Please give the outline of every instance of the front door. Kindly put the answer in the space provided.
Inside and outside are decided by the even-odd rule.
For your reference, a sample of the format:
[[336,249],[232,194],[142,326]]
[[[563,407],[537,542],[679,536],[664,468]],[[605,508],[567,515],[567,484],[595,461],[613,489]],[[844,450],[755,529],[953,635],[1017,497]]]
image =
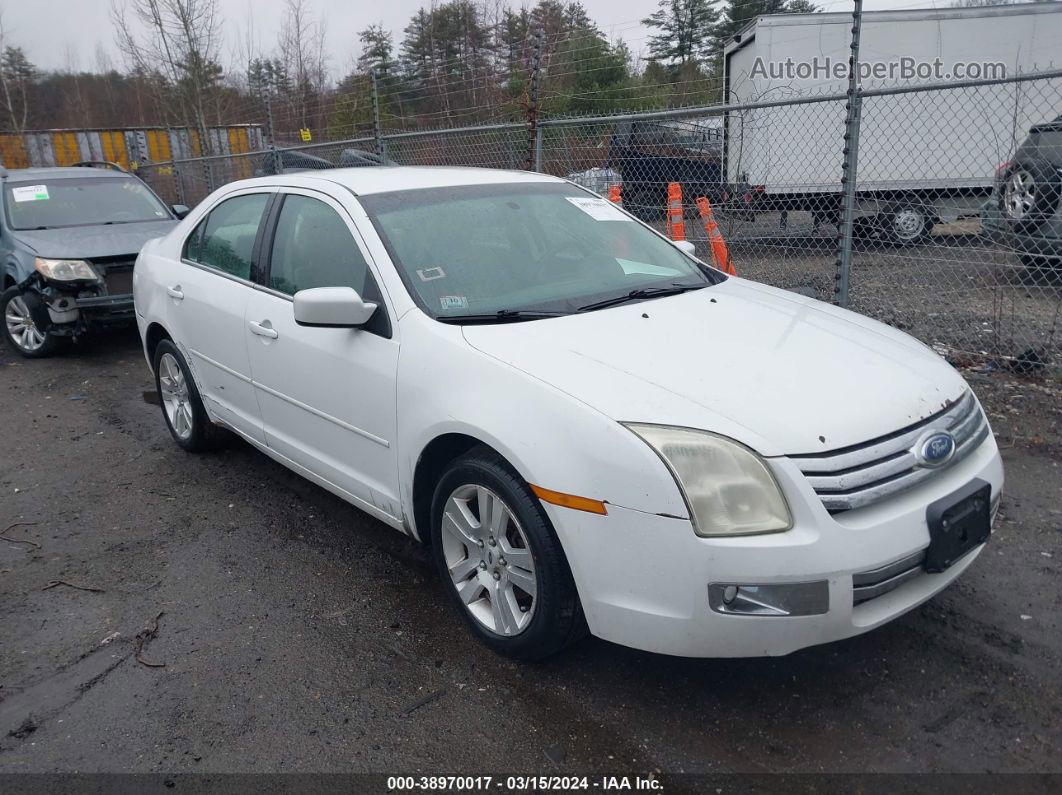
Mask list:
[[[322,193],[292,190],[283,195],[268,259],[267,283],[248,300],[245,335],[267,443],[276,452],[351,495],[368,511],[394,520],[400,517],[396,448],[396,380],[399,346],[393,335],[388,311],[352,221],[340,204]],[[294,321],[292,297],[298,290],[326,286],[349,286],[379,306],[366,328],[326,328],[298,326]]]

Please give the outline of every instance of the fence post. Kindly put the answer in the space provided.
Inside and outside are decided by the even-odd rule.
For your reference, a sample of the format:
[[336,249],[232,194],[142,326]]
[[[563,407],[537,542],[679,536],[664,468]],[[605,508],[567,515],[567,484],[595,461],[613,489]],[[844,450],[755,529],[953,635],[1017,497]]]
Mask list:
[[374,132],[375,142],[377,153],[381,158],[387,158],[386,143],[382,134],[382,128],[379,97],[377,69],[374,66],[371,70],[372,105]]
[[281,156],[276,146],[275,137],[273,111],[272,106],[273,78],[271,74],[268,74],[265,81],[266,86],[265,100],[266,112],[266,132],[268,147],[271,153],[274,174],[281,174],[283,169]]
[[177,203],[188,206],[185,196],[183,181],[177,162],[179,153],[177,149],[174,145],[174,140],[172,128],[167,128],[166,132],[168,145],[170,153],[171,167],[171,174],[174,182],[177,200]]
[[841,224],[838,234],[839,248],[835,279],[835,304],[842,307],[848,307],[851,269],[853,227],[854,221],[862,95],[858,77],[861,24],[862,0],[854,0],[852,22],[844,142],[841,184],[843,193],[843,204]]
[[531,67],[529,101],[527,109],[528,127],[528,148],[525,169],[542,172],[542,163],[541,132],[538,123],[538,112],[539,86],[543,31],[539,30],[535,34],[531,60]]

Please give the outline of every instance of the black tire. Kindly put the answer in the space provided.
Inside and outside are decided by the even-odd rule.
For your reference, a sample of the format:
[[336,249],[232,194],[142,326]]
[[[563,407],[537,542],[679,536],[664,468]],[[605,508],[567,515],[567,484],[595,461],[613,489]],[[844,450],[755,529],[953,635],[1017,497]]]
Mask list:
[[10,347],[25,358],[36,359],[49,357],[57,351],[62,342],[62,338],[47,332],[43,332],[43,342],[37,346],[23,344],[20,340],[16,340],[8,326],[8,306],[17,299],[20,303],[15,306],[27,308],[31,320],[36,328],[49,323],[47,309],[39,297],[31,292],[24,292],[14,285],[0,293],[0,317],[3,324],[3,333]]
[[632,188],[629,193],[622,193],[623,207],[630,213],[643,222],[651,224],[665,219],[666,193],[649,187]]
[[899,202],[887,208],[878,218],[883,238],[892,245],[903,247],[917,245],[926,241],[930,236],[935,224],[935,214],[931,209],[914,200]]
[[1017,161],[1008,168],[998,189],[1000,214],[1014,231],[1028,233],[1036,230],[1055,213],[1062,195],[1062,176],[1047,162],[1037,159]]
[[[163,339],[156,348],[153,361],[156,388],[165,424],[174,440],[180,447],[189,452],[200,452],[215,449],[225,441],[227,432],[212,423],[203,406],[200,395],[185,359],[175,344],[170,339]],[[167,408],[162,380],[163,359],[170,356],[180,370],[187,388],[187,406],[190,411],[190,429],[178,431],[171,420]]]
[[1062,258],[1058,257],[1039,256],[1027,254],[1019,254],[1018,259],[1024,267],[1029,278],[1036,282],[1041,282],[1046,285],[1055,283],[1062,279]]
[[[496,652],[519,660],[537,660],[553,655],[583,637],[588,630],[570,570],[559,541],[546,513],[526,482],[492,449],[482,446],[473,449],[450,464],[438,482],[433,497],[431,517],[432,553],[443,582],[457,609],[474,635]],[[530,621],[518,634],[504,635],[491,630],[475,618],[460,598],[448,567],[444,551],[443,524],[446,502],[457,490],[470,485],[486,487],[501,499],[519,523],[534,563],[536,594]]]

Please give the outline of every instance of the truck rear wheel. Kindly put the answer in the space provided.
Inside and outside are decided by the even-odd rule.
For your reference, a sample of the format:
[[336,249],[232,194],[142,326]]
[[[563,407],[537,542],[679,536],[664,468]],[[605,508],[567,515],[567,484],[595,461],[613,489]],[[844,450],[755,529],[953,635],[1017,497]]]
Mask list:
[[916,202],[902,202],[889,208],[879,216],[879,222],[885,239],[896,246],[910,246],[919,244],[929,238],[935,223],[934,215],[928,208]]
[[666,194],[658,190],[648,187],[635,187],[623,192],[623,207],[640,220],[647,223],[657,222],[663,220],[665,214],[666,200]]

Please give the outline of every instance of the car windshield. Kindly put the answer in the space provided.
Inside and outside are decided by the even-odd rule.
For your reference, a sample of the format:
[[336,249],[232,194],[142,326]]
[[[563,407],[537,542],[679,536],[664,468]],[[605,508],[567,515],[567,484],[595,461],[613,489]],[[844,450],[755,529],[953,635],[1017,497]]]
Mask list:
[[165,205],[140,181],[132,177],[75,177],[24,182],[4,183],[4,203],[10,227],[15,230],[28,230],[166,220],[172,217]]
[[517,183],[406,190],[359,197],[416,302],[430,315],[441,320],[473,316],[565,314],[707,286],[726,279],[720,273],[702,265],[606,201],[572,185],[560,183]]

